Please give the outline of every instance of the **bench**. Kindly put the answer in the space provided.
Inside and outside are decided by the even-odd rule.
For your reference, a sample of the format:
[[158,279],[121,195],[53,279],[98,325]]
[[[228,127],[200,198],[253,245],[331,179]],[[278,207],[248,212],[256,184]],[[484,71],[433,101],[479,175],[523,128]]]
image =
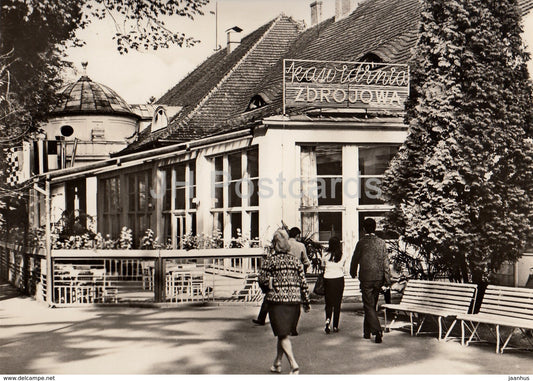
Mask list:
[[[442,339],[443,328],[447,329],[443,339],[446,340],[457,322],[456,316],[462,314],[467,314],[476,295],[477,285],[473,284],[430,281],[418,280],[409,280],[406,286],[401,300],[399,304],[383,304],[381,307],[383,308],[385,321],[385,332],[389,331],[395,320],[394,318],[387,329],[387,310],[401,312],[409,315],[411,336],[413,335],[415,322],[413,318],[416,313],[418,328],[416,335],[419,334],[427,317],[438,321],[438,341]],[[449,327],[446,327],[446,318],[453,318],[453,321]]]
[[[518,330],[525,334],[525,330],[533,329],[533,289],[489,285],[486,290],[478,314],[462,314],[457,316],[457,319],[461,320],[462,336],[461,344],[465,345],[465,330],[470,329],[471,333],[466,345],[470,343],[475,336],[479,340],[477,333],[478,328],[482,323],[489,326],[495,326],[496,334],[496,353],[503,353],[514,333]],[[500,332],[500,326],[512,328],[508,336],[501,345],[502,338]]]

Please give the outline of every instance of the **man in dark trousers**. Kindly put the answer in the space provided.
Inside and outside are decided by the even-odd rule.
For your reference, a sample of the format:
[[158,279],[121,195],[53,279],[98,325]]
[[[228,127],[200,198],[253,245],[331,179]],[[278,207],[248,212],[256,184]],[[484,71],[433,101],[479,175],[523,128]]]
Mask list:
[[391,278],[389,262],[386,245],[385,241],[375,235],[376,225],[375,219],[368,218],[363,221],[363,227],[365,234],[358,242],[354,251],[350,267],[350,274],[354,279],[357,274],[357,269],[359,266],[359,275],[360,287],[362,295],[364,312],[364,339],[370,339],[371,335],[375,335],[375,343],[381,343],[383,335],[376,309],[380,291],[382,286],[391,284]]

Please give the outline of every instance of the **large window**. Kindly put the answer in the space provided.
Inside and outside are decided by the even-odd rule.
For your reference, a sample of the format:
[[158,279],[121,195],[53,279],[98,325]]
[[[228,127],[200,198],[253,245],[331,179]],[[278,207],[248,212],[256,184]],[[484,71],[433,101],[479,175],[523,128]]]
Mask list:
[[165,195],[163,203],[164,207],[163,214],[163,225],[164,239],[165,243],[170,244],[174,248],[182,248],[183,244],[183,235],[190,234],[196,235],[196,169],[194,161],[184,163],[180,163],[164,169],[165,177]]
[[132,228],[134,242],[138,243],[140,239],[148,228],[151,228],[151,217],[154,210],[154,205],[151,194],[152,186],[152,170],[147,170],[141,172],[133,173],[126,175],[128,187],[128,199],[127,222],[127,227]]
[[99,204],[98,208],[99,212],[99,230],[104,236],[108,235],[112,239],[118,239],[122,228],[126,227],[132,230],[133,247],[138,247],[141,238],[145,233],[148,228],[155,229],[153,225],[152,217],[155,210],[155,204],[151,194],[153,189],[152,178],[152,170],[148,169],[132,173],[128,173],[100,179],[100,184],[98,192],[99,196]]
[[342,240],[343,194],[342,178],[343,168],[342,146],[333,144],[321,144],[310,146],[301,146],[301,209],[302,231],[305,235],[314,234],[314,238],[326,243],[333,235]]
[[390,162],[398,150],[398,145],[369,145],[369,146],[359,146],[359,168],[360,174],[361,192],[359,205],[375,205],[384,203],[381,197],[381,186],[385,171],[389,166]]
[[118,176],[101,180],[102,210],[100,225],[100,230],[104,235],[108,235],[113,239],[117,238],[121,229],[120,222],[121,218],[120,197],[120,177]]
[[213,158],[213,168],[214,172],[212,188],[212,194],[213,200],[211,212],[213,217],[213,230],[219,231],[222,235],[226,245],[235,246],[238,238],[252,241],[252,244],[257,244],[259,237],[259,213],[258,180],[259,173],[258,166],[258,148],[245,150],[218,156]]

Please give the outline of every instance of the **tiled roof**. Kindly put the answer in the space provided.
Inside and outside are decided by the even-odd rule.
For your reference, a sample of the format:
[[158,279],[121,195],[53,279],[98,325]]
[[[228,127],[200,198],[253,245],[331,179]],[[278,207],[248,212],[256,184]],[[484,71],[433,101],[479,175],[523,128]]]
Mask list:
[[242,39],[241,43],[229,54],[223,49],[214,54],[184,79],[159,99],[156,103],[183,107],[182,111],[169,123],[169,127],[155,133],[150,133],[146,131],[140,135],[138,142],[131,145],[125,152],[134,150],[158,139],[188,140],[206,135],[213,132],[212,128],[219,122],[226,119],[232,115],[244,111],[252,95],[251,91],[264,77],[270,66],[276,63],[298,35],[300,25],[287,16],[281,16],[259,28],[249,35]]
[[530,13],[533,9],[533,0],[520,0],[518,1],[522,16],[524,16]]
[[115,91],[104,85],[94,82],[88,76],[82,76],[79,80],[68,85],[60,91],[58,101],[51,113],[53,115],[91,114],[106,115],[126,115],[139,118],[139,116],[132,111],[130,107]]
[[[418,38],[421,5],[419,0],[363,0],[351,15],[337,21],[332,18],[302,32],[298,29],[298,24],[288,17],[282,16],[260,28],[245,38],[235,52],[229,55],[223,50],[214,54],[160,99],[157,103],[182,106],[183,110],[172,122],[170,128],[155,134],[141,136],[140,141],[128,149],[133,149],[149,142],[153,144],[159,138],[184,141],[251,125],[262,118],[281,113],[282,103],[282,58],[316,60],[357,61],[367,54],[372,53],[380,57],[383,61],[393,63],[408,63],[412,58],[415,45]],[[248,103],[255,94],[261,94],[270,101],[267,105],[252,111],[245,112]],[[533,9],[533,0],[518,0],[523,16]],[[296,109],[288,113],[299,113]]]

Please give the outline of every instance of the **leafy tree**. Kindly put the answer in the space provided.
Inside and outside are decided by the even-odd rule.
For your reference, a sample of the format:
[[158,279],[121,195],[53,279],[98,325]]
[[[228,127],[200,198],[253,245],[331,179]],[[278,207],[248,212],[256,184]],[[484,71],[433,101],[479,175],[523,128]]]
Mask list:
[[116,28],[115,39],[119,53],[127,53],[129,49],[165,48],[172,44],[180,46],[190,46],[197,42],[194,38],[168,29],[161,18],[167,16],[179,16],[191,18],[202,13],[201,7],[207,4],[207,0],[0,0],[0,7],[0,214],[5,217],[4,227],[17,226],[25,207],[24,199],[20,198],[28,184],[15,188],[7,186],[5,179],[8,168],[4,149],[19,145],[24,138],[37,131],[40,123],[45,120],[50,107],[56,102],[55,95],[62,85],[61,73],[69,64],[65,59],[64,50],[70,44],[79,45],[83,43],[74,37],[76,30],[87,27],[93,19],[113,18]]
[[384,184],[384,196],[394,207],[388,218],[389,225],[397,229],[404,241],[417,247],[423,258],[434,266],[442,268],[452,279],[484,283],[506,261],[518,261],[533,231],[533,144],[527,137],[531,122],[532,94],[526,64],[529,57],[524,49],[521,38],[521,20],[516,0],[487,1],[483,0],[424,0],[419,41],[411,68],[412,90],[407,106],[406,120],[409,125],[408,137],[386,173]]

